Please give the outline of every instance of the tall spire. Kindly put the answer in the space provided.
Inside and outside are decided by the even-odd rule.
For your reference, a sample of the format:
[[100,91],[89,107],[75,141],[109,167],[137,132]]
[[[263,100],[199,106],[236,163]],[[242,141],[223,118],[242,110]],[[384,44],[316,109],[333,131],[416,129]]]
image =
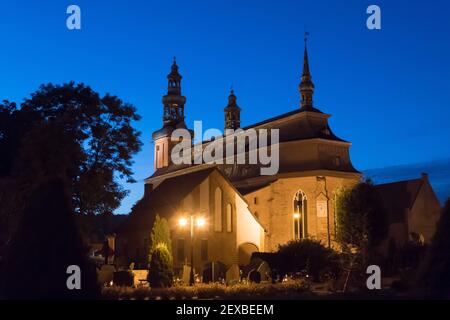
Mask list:
[[231,129],[235,130],[239,128],[240,128],[240,112],[241,110],[239,106],[237,105],[236,100],[236,96],[235,96],[233,88],[231,88],[230,94],[228,98],[228,105],[224,108],[225,118],[225,126],[224,124],[225,129]]
[[182,77],[179,73],[175,56],[171,68],[171,72],[167,75],[168,83],[168,90],[167,94],[163,97],[164,113],[163,117],[164,125],[169,125],[177,126],[184,124],[184,106],[186,99],[185,97],[181,95],[181,81]]
[[301,109],[308,110],[313,109],[313,101],[314,85],[312,81],[312,77],[310,73],[309,62],[308,58],[307,45],[307,36],[310,34],[306,31],[304,41],[305,42],[304,53],[303,70],[301,78],[301,82],[299,86],[299,90],[301,95]]

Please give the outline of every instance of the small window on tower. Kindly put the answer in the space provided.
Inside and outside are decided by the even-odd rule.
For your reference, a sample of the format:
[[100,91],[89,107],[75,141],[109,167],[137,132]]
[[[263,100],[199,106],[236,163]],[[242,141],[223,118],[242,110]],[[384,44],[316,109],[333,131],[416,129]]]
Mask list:
[[258,203],[258,198],[256,197],[254,197],[254,204],[257,205]]

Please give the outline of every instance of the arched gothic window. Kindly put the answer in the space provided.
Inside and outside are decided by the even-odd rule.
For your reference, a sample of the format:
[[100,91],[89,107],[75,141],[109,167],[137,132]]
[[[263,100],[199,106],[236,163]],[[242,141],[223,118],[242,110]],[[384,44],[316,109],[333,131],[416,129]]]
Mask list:
[[293,211],[293,239],[298,240],[306,238],[307,232],[306,228],[307,218],[307,199],[306,195],[303,191],[299,190],[295,195],[293,203],[294,210]]

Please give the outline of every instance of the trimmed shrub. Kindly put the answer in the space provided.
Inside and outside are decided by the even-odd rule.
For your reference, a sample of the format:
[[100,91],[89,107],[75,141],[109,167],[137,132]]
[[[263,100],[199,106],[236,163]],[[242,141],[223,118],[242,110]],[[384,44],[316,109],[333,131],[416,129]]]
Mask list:
[[299,273],[303,273],[306,271],[308,275],[312,276],[314,281],[320,281],[323,276],[327,273],[336,278],[340,272],[340,266],[339,255],[334,251],[325,247],[318,241],[310,239],[304,239],[306,240],[291,241],[286,244],[279,247],[277,263],[281,274]]
[[170,230],[169,225],[167,219],[162,218],[158,215],[156,215],[155,221],[153,225],[150,237],[151,237],[151,245],[149,255],[149,260],[151,261],[152,254],[155,249],[159,246],[164,245],[169,252],[170,255],[172,255],[172,246],[170,234]]
[[173,268],[172,257],[169,251],[165,245],[162,245],[155,248],[152,253],[148,278],[151,287],[171,287],[173,283]]
[[123,286],[132,287],[134,283],[134,275],[131,271],[127,270],[123,271],[118,271],[113,273],[113,282],[115,286]]

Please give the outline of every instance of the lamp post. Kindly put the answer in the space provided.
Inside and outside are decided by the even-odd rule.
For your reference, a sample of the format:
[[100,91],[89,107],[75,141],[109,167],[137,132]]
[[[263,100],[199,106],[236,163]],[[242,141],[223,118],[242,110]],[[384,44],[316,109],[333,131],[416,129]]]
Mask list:
[[[189,280],[189,284],[190,286],[194,285],[194,250],[195,222],[199,228],[203,227],[205,224],[205,219],[201,217],[194,218],[196,217],[194,215],[190,215],[190,220],[189,218],[190,226],[190,231],[191,253],[191,258],[190,256],[191,264],[190,275]],[[188,221],[189,220],[185,218],[181,218],[179,221],[180,226],[183,227],[187,225]]]

